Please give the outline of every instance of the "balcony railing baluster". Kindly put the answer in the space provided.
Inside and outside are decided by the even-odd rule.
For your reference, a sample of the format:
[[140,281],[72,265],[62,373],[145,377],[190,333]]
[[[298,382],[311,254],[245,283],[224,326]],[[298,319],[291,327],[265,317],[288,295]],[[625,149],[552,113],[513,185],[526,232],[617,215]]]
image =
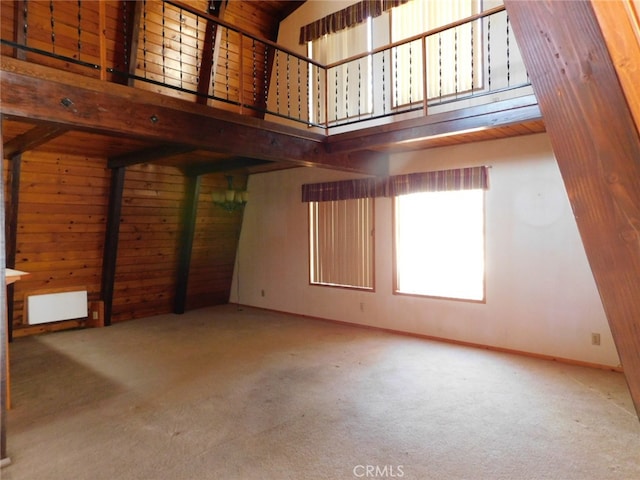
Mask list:
[[487,17],[487,21],[487,72],[488,86],[488,90],[491,91],[492,82],[491,69],[491,17]]
[[276,113],[280,114],[280,79],[279,56],[279,50],[275,50],[275,57],[276,79]]
[[50,0],[49,4],[50,16],[51,35],[52,53],[55,55],[56,51],[55,25],[54,4],[53,0]]
[[297,94],[298,116],[298,120],[302,120],[301,113],[302,98],[301,93],[301,79],[300,60],[301,59],[297,58]]
[[507,79],[507,86],[511,85],[510,84],[510,31],[509,18],[507,14],[506,23],[506,67],[507,71],[506,75]]
[[475,22],[470,22],[470,28],[471,32],[470,39],[471,44],[470,48],[471,68],[471,91],[473,95],[475,87],[475,55],[474,44],[475,32],[474,30]]
[[382,102],[383,114],[386,114],[386,80],[385,63],[386,53],[382,51]]
[[287,102],[287,117],[291,117],[290,91],[290,57],[288,54],[286,57],[286,80]]
[[82,36],[82,4],[81,0],[78,0],[77,3],[78,8],[77,11],[77,18],[78,22],[77,29],[78,37],[77,41],[78,59],[81,60],[82,42],[81,40]]
[[[200,30],[199,22],[199,18],[197,15],[195,19],[196,20],[195,37],[195,44],[194,48],[195,52],[195,84],[198,85],[200,80],[200,61],[199,59],[200,55],[200,51],[199,28]],[[203,55],[204,57],[204,50]]]

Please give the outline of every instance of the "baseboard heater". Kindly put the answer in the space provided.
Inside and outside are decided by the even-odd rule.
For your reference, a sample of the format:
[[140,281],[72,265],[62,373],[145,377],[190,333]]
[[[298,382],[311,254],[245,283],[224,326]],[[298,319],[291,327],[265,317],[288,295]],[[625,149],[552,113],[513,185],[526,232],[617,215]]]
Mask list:
[[72,291],[56,293],[29,295],[27,299],[28,325],[32,325],[55,322],[65,320],[84,318],[88,317],[88,309],[87,290],[80,291]]

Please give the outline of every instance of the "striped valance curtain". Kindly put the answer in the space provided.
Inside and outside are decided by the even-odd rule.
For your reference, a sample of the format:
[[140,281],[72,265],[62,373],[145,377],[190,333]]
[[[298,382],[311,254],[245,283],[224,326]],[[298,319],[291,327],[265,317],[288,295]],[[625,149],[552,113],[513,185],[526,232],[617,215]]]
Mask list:
[[389,177],[386,190],[387,196],[396,196],[422,192],[432,192],[477,189],[488,189],[488,182],[487,167],[482,166],[448,170],[415,173],[400,175]]
[[385,11],[409,1],[410,0],[363,0],[334,13],[326,16],[307,25],[301,27],[299,43],[302,44],[315,40],[329,33],[333,33],[353,26],[363,22],[369,17],[378,17]]
[[488,167],[483,166],[446,170],[414,173],[392,176],[384,179],[374,178],[368,178],[309,184],[302,185],[302,202],[317,202],[388,196],[390,197],[414,193],[477,189],[488,189]]
[[384,189],[384,185],[380,180],[375,178],[364,178],[360,179],[355,179],[302,185],[302,202],[318,202],[344,200],[363,198],[372,198],[383,195]]

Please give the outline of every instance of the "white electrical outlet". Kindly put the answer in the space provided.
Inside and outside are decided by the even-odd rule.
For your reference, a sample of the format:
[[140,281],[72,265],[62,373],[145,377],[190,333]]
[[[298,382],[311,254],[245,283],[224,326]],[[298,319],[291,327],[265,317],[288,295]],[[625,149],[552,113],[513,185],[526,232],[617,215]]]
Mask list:
[[599,333],[592,333],[591,336],[591,341],[592,345],[597,346],[599,346],[601,342],[600,335]]

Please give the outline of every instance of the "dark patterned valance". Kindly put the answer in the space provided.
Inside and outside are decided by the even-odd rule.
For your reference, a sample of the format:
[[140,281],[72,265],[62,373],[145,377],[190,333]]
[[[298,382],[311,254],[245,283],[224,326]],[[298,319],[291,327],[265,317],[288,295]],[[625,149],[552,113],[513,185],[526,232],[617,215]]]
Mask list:
[[302,185],[302,202],[316,202],[378,197],[387,196],[391,197],[413,193],[477,189],[488,189],[488,167],[482,166],[438,171],[414,173],[393,176],[382,179],[378,178],[368,178],[309,184]]
[[300,33],[300,45],[317,39],[326,34],[336,32],[358,24],[363,22],[369,17],[376,17],[381,15],[384,11],[407,2],[408,0],[363,0],[359,2],[302,27]]
[[387,196],[395,196],[421,192],[431,192],[476,189],[488,189],[488,182],[487,167],[482,166],[457,169],[438,171],[414,173],[394,176],[390,177],[387,184]]
[[362,198],[371,198],[384,195],[385,182],[375,178],[365,178],[361,179],[357,179],[309,184],[302,185],[302,202],[314,202],[344,200]]

